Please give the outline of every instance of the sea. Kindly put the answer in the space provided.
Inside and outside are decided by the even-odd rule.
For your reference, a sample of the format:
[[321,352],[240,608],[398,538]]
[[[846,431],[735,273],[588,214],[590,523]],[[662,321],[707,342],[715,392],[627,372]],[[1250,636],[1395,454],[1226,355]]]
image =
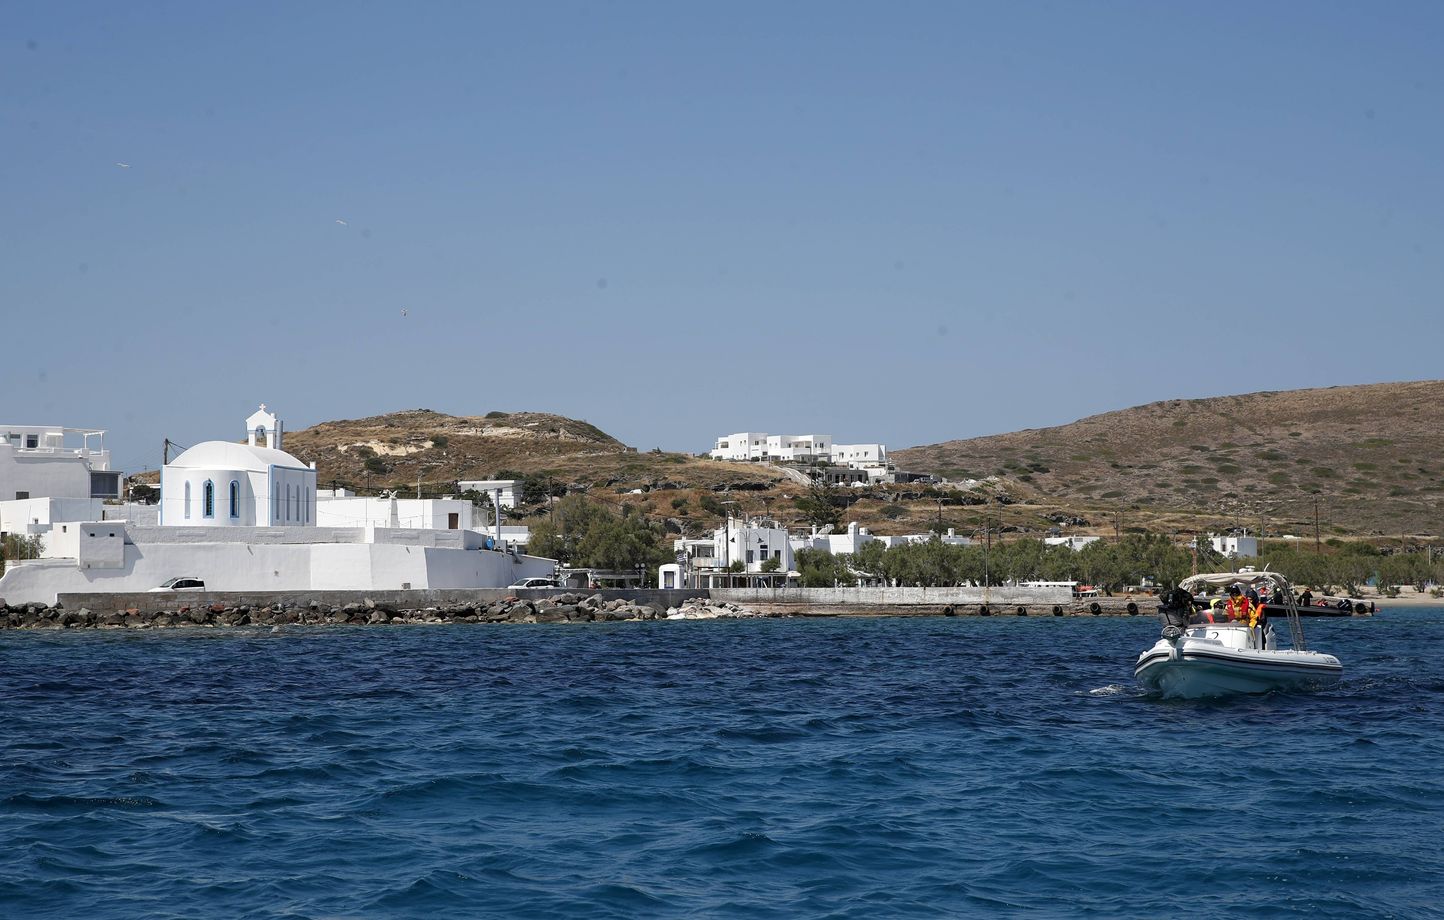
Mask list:
[[194,918],[1077,917],[1444,917],[1444,608],[1384,610],[1378,617],[1308,621],[1309,644],[1343,659],[1346,676],[1336,689],[1202,701],[1162,701],[1134,686],[1131,663],[1159,634],[1155,618],[816,618],[591,624],[9,632],[0,635],[0,918]]

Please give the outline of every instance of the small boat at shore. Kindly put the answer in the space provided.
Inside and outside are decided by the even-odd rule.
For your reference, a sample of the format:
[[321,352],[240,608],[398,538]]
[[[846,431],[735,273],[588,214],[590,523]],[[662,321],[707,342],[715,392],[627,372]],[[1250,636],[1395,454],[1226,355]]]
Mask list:
[[[1184,580],[1158,609],[1164,624],[1159,641],[1140,655],[1135,667],[1135,678],[1145,687],[1170,698],[1198,698],[1286,689],[1319,688],[1336,682],[1342,677],[1342,665],[1337,657],[1308,649],[1299,617],[1299,607],[1286,578],[1278,573],[1249,571],[1196,575]],[[1230,621],[1196,604],[1192,592],[1201,589],[1226,589],[1236,584],[1243,591],[1265,587],[1271,600],[1255,624]],[[1280,648],[1268,613],[1281,609],[1288,623],[1292,648]]]

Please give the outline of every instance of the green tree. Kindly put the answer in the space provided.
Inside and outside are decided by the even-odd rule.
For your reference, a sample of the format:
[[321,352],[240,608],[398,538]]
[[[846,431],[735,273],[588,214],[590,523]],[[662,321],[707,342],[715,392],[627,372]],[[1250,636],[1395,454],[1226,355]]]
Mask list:
[[851,555],[851,568],[872,575],[883,575],[884,561],[888,548],[879,540],[870,540],[862,545],[857,552]]
[[528,549],[530,553],[547,558],[553,558],[569,565],[583,565],[580,554],[580,546],[595,519],[609,512],[581,495],[571,495],[559,500],[548,516],[532,526]]
[[43,548],[43,538],[39,535],[27,536],[20,534],[6,534],[0,545],[0,576],[4,573],[6,560],[26,560],[38,558]]
[[841,523],[843,510],[846,505],[846,500],[837,486],[829,483],[824,475],[816,475],[809,486],[807,494],[794,499],[795,506],[807,522],[817,527],[836,527]]
[[857,580],[849,569],[843,556],[836,556],[823,550],[803,549],[795,553],[795,561],[802,578],[803,587],[853,586]]

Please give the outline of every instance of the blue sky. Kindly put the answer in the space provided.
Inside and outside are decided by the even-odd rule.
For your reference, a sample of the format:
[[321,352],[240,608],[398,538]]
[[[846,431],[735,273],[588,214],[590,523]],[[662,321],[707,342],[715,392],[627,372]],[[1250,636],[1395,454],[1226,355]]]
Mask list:
[[419,406],[460,414],[529,409],[585,418],[639,448],[706,450],[714,435],[736,430],[815,431],[897,447],[1044,425],[1158,399],[1439,377],[1440,290],[1444,274],[1444,71],[1440,4],[1223,3],[237,4],[8,3],[0,36],[0,319],[0,421],[106,427],[118,462],[133,471],[158,462],[159,442],[242,436],[241,420],[264,400],[292,427]]

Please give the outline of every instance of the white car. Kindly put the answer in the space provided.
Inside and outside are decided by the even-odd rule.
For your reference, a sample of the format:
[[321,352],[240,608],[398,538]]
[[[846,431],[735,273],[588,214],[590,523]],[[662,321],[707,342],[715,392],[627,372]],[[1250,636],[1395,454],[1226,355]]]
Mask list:
[[560,586],[555,579],[543,577],[530,577],[519,582],[508,586],[508,590],[521,589],[556,588]]
[[205,591],[205,581],[189,575],[170,579],[155,588],[150,589],[151,592],[187,591]]

